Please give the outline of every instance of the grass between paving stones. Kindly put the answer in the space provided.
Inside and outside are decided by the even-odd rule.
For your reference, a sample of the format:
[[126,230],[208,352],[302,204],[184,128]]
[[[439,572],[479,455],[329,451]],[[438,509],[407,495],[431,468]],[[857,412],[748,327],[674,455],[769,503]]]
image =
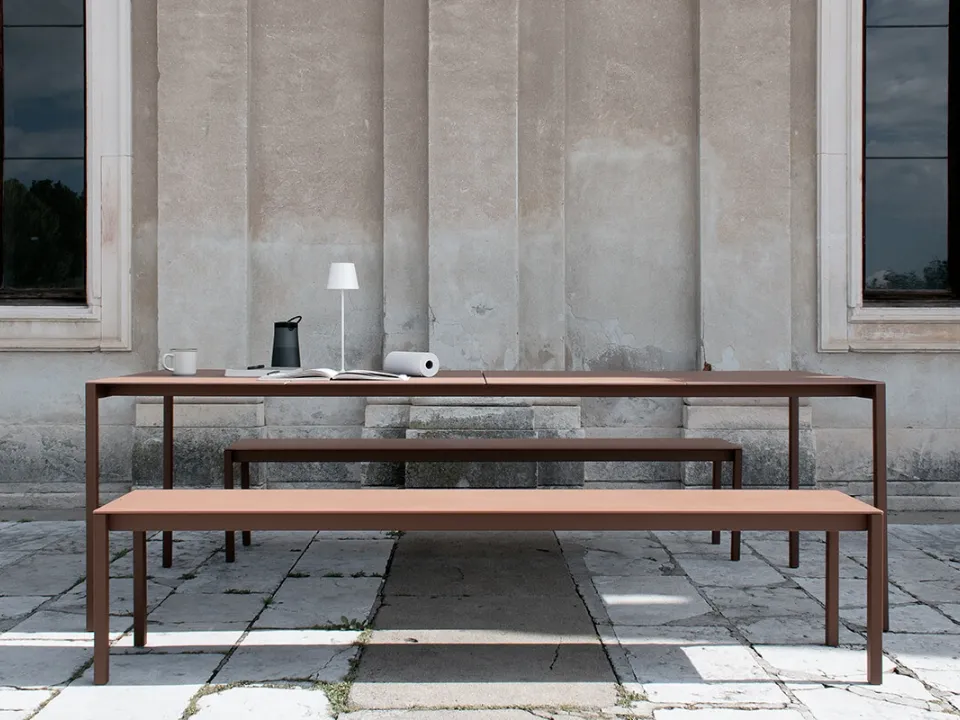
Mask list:
[[351,709],[349,695],[359,670],[360,657],[364,646],[368,643],[372,635],[372,630],[366,627],[352,644],[358,648],[357,654],[349,660],[349,669],[343,680],[335,683],[320,683],[316,685],[326,693],[330,706],[331,713],[338,715]]
[[229,588],[224,591],[224,594],[245,595],[252,594],[252,591],[248,589]]
[[370,629],[370,623],[356,619],[350,619],[345,616],[341,616],[340,622],[317,625],[312,626],[310,629],[317,630],[354,630],[368,632]]
[[309,578],[311,574],[302,572],[289,572],[286,577],[289,578],[293,578],[297,579],[304,578]]
[[622,684],[618,683],[616,686],[616,691],[617,697],[616,706],[629,707],[635,702],[645,701],[647,698],[639,693],[629,690]]
[[327,578],[343,578],[344,574],[341,572],[327,572],[329,573],[325,573],[322,577]]

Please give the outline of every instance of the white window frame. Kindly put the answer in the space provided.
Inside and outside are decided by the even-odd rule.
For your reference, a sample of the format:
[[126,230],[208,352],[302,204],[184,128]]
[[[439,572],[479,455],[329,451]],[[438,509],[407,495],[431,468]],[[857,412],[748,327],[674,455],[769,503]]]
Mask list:
[[818,347],[821,352],[925,352],[960,351],[960,307],[881,307],[864,305],[862,264],[863,256],[862,214],[863,94],[863,0],[818,0],[817,130],[818,216]]
[[130,0],[87,0],[85,21],[86,47],[86,166],[87,200],[86,239],[87,253],[87,304],[70,306],[40,305],[0,305],[0,350],[82,350],[127,351],[131,349],[131,215],[132,163],[131,11]]

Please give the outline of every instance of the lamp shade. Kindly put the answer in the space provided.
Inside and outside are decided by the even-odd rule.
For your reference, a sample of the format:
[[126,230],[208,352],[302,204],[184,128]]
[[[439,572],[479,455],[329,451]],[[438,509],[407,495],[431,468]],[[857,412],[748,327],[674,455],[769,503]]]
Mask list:
[[327,289],[334,290],[354,290],[359,288],[356,271],[354,263],[346,262],[335,262],[331,264],[328,277]]

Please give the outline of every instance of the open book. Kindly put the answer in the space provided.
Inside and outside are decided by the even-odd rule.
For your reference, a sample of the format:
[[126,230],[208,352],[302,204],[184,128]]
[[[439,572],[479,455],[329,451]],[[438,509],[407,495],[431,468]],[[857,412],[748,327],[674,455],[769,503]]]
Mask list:
[[407,380],[409,376],[378,371],[366,370],[352,370],[338,371],[327,368],[292,368],[272,371],[260,376],[259,380],[312,378],[332,380]]

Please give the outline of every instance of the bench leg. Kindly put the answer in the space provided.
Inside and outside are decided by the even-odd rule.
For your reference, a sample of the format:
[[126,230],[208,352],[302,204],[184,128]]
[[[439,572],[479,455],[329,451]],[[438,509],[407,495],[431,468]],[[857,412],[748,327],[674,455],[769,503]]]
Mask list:
[[109,680],[109,549],[107,522],[107,516],[96,514],[93,518],[93,540],[92,567],[94,654],[94,685],[105,685]]
[[[162,466],[162,485],[164,489],[173,489],[173,466],[174,462],[173,443],[174,415],[174,397],[165,395],[163,399]],[[162,535],[162,567],[167,568],[172,567],[173,549],[173,531],[163,530]]]
[[826,531],[825,583],[825,645],[835,647],[839,645],[839,531]]
[[[248,462],[241,462],[241,489],[246,490],[250,488],[250,471]],[[245,546],[250,546],[251,542],[251,531],[242,531],[242,544]]]
[[146,532],[136,531],[133,534],[133,557],[134,593],[133,601],[134,623],[134,646],[139,647],[144,647],[146,643],[147,607],[147,570],[146,547]]
[[[736,490],[742,489],[742,450],[738,448],[734,453],[732,472],[732,487]],[[741,530],[735,530],[731,532],[731,542],[730,553],[731,561],[739,561],[741,556]]]
[[[229,490],[234,488],[233,465],[233,456],[231,450],[227,449],[224,452],[224,476],[223,483],[224,489]],[[235,562],[235,532],[228,529],[225,533],[225,558],[226,562]]]
[[[789,397],[788,445],[789,489],[799,489],[799,397]],[[799,549],[800,533],[792,530],[789,534],[789,568],[798,568],[800,563]]]
[[[720,490],[722,487],[722,462],[715,460],[713,463],[712,486],[714,490]],[[721,540],[721,535],[720,531],[712,531],[711,536],[711,544],[719,545]]]
[[884,553],[884,515],[870,515],[868,527],[867,607],[867,631],[868,683],[878,685],[882,683],[882,637],[884,621],[885,600]]

